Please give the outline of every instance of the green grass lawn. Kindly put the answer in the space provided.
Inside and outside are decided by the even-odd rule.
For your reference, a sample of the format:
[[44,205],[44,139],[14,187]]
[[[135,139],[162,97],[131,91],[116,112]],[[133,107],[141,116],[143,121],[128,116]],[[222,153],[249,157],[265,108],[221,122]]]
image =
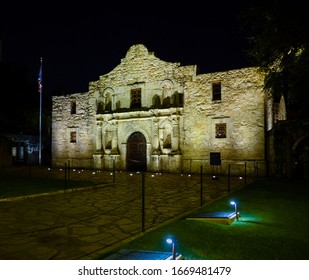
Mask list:
[[[268,179],[253,183],[245,188],[213,202],[197,210],[197,212],[220,211],[234,210],[229,201],[234,200],[239,204],[240,219],[229,225],[208,222],[182,219],[149,232],[145,233],[140,237],[114,250],[110,254],[121,249],[164,251],[170,251],[172,246],[165,242],[166,238],[171,237],[176,241],[177,252],[181,253],[185,259],[192,260],[206,259],[215,260],[288,260],[309,259],[309,183],[304,181],[298,182],[285,179]],[[103,254],[98,259],[102,259],[109,254]]]

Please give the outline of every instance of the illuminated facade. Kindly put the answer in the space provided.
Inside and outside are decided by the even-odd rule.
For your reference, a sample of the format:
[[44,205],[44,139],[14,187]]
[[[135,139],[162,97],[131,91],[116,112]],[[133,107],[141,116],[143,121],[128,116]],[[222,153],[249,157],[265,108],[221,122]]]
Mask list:
[[77,93],[64,96],[53,96],[52,129],[52,165],[63,166],[65,162],[70,161],[71,166],[109,170],[113,169],[160,172],[197,172],[201,165],[210,166],[212,155],[220,158],[220,170],[225,173],[229,164],[237,165],[246,162],[249,171],[253,169],[257,161],[262,166],[265,160],[265,133],[267,125],[267,97],[263,89],[263,75],[254,67],[197,75],[195,66],[182,66],[178,63],[165,62],[158,58],[143,45],[133,45],[118,66],[109,73],[100,76],[98,81],[89,82],[89,92]]

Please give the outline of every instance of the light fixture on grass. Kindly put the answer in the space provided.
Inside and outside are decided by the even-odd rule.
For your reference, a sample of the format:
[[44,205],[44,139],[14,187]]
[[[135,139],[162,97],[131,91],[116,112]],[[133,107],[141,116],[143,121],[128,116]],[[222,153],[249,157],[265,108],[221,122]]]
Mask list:
[[172,259],[175,260],[176,260],[176,252],[175,241],[174,243],[173,239],[169,238],[165,240],[167,241],[166,242],[169,244],[172,244]]
[[238,221],[238,207],[236,202],[235,201],[231,201],[230,204],[233,205],[234,205],[235,209],[236,220]]

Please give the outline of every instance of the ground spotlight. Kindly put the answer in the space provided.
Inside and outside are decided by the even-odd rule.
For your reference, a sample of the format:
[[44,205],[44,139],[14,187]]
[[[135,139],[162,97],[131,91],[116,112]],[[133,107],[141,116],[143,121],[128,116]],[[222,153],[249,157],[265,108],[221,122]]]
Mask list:
[[173,239],[169,238],[167,239],[166,240],[167,243],[172,245],[172,259],[175,260],[176,260],[176,254],[175,241],[174,243]]
[[235,201],[231,201],[230,204],[233,205],[234,205],[235,209],[236,220],[238,221],[238,207],[236,202]]

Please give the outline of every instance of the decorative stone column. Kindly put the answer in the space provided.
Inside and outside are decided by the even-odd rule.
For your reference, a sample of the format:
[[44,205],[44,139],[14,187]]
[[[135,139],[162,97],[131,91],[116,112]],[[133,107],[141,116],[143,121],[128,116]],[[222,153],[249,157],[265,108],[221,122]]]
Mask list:
[[112,102],[111,106],[111,110],[114,111],[116,110],[116,95],[114,92],[112,95],[111,104]]
[[102,151],[102,122],[97,122],[97,126],[96,141],[96,150],[98,151]]
[[153,120],[153,137],[152,150],[153,148],[152,154],[158,154],[160,153],[159,148],[159,131],[158,120],[159,119],[155,118]]
[[112,129],[111,134],[112,132],[112,146],[111,153],[114,154],[118,154],[118,138],[117,129],[117,125],[113,123]]
[[179,123],[177,119],[173,119],[173,123],[172,140],[172,151],[174,152],[178,152],[179,148]]
[[164,143],[164,128],[159,128],[159,134],[158,138],[159,142],[159,149],[161,153],[163,153]]

